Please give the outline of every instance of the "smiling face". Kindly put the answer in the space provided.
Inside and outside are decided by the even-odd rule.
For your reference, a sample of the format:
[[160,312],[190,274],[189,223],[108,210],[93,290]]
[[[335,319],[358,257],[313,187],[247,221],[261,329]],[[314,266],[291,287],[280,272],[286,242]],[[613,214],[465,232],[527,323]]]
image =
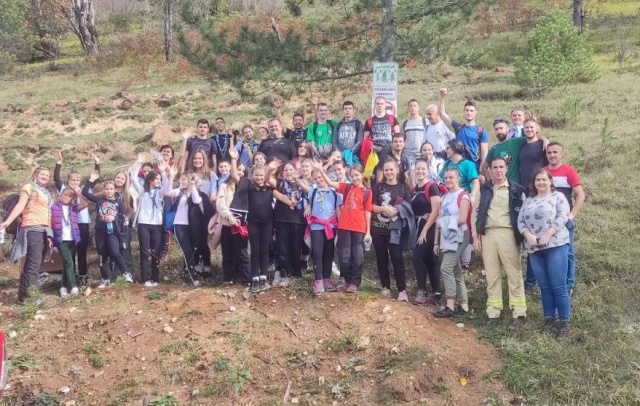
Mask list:
[[528,139],[532,139],[536,137],[538,133],[538,126],[536,122],[531,120],[527,121],[524,125],[524,133],[526,138]]
[[494,129],[497,139],[501,142],[505,140],[507,136],[509,129],[507,124],[502,122],[494,125]]
[[399,172],[397,163],[390,161],[392,162],[386,162],[384,165],[383,170],[383,174],[386,182],[388,183],[392,183],[397,182],[397,178],[398,172]]
[[304,124],[304,120],[302,116],[297,115],[293,117],[293,125],[295,129],[302,129]]
[[190,183],[189,178],[187,174],[181,174],[179,180],[180,188],[183,190],[188,190],[190,185]]
[[405,145],[405,142],[403,137],[393,137],[392,142],[392,149],[396,152],[401,152],[403,149]]
[[221,119],[217,119],[215,122],[216,131],[220,134],[223,134],[225,131],[225,121]]
[[306,146],[302,144],[298,147],[297,154],[298,152],[298,156],[305,157],[307,156],[308,152],[308,150]]
[[434,153],[433,147],[430,143],[426,143],[421,146],[421,151],[420,151],[422,159],[423,158],[429,160],[433,157]]
[[249,127],[245,127],[242,131],[245,140],[249,141],[253,139],[254,135],[254,133],[253,128]]
[[252,178],[253,181],[256,185],[261,186],[265,183],[265,172],[264,168],[260,167],[253,169]]
[[121,172],[119,172],[115,175],[114,179],[115,187],[120,188],[124,187],[125,184],[127,179],[125,174]]
[[522,126],[524,122],[525,118],[525,114],[523,110],[518,109],[514,109],[511,113],[511,116],[510,116],[512,124],[515,126]]
[[346,171],[343,163],[341,162],[340,162],[333,165],[333,169],[338,180],[339,181],[341,181],[345,179],[346,175]]
[[78,188],[79,188],[81,182],[81,178],[79,174],[70,174],[68,177],[67,183],[70,187],[75,189]]
[[283,179],[287,181],[292,181],[295,173],[295,168],[293,164],[289,163],[288,163],[284,165],[283,170]]
[[50,170],[44,167],[39,167],[35,172],[33,176],[33,180],[38,184],[41,186],[47,186],[49,182],[50,176]]
[[550,166],[553,168],[560,166],[562,162],[563,150],[561,146],[557,145],[549,145],[546,150],[546,156]]
[[545,194],[551,191],[552,180],[551,179],[546,171],[538,173],[534,180],[535,187],[539,195],[540,194]]
[[315,182],[318,188],[325,188],[328,186],[321,173],[317,170],[315,170],[313,174],[313,179]]
[[466,121],[471,121],[475,120],[477,115],[477,111],[475,107],[473,106],[465,106],[463,111],[463,115]]
[[423,181],[427,179],[428,172],[429,170],[426,162],[422,161],[417,161],[415,167],[415,176],[418,181]]
[[204,156],[202,152],[198,151],[196,151],[193,156],[192,163],[194,169],[200,169],[203,167],[204,163]]
[[162,183],[162,180],[161,175],[158,174],[151,183],[151,187],[154,188],[160,188]]
[[76,199],[76,194],[74,190],[67,188],[60,194],[60,200],[62,204],[67,205],[69,204]]
[[254,157],[254,162],[253,162],[255,166],[262,166],[266,165],[266,159],[264,155],[262,154],[256,154]]
[[240,178],[244,177],[246,173],[246,168],[244,164],[239,164],[237,168],[237,173]]
[[325,121],[328,117],[329,113],[328,106],[324,105],[319,105],[317,109],[318,116],[319,120]]
[[110,200],[114,199],[116,191],[116,190],[115,186],[113,182],[106,182],[104,185],[104,194],[105,198]]
[[427,107],[426,112],[426,117],[429,122],[429,123],[433,125],[438,123],[439,119],[439,117],[437,112],[437,108],[435,105],[431,105]]
[[218,164],[218,170],[221,176],[222,175],[226,175],[230,173],[230,165],[228,162],[224,161],[223,161]]
[[350,176],[351,182],[354,186],[358,186],[362,185],[363,175],[360,171],[354,168],[352,168],[350,172]]
[[275,120],[275,119],[270,121],[268,126],[270,134],[275,137],[278,137],[282,136],[282,127],[279,120]]
[[268,139],[269,135],[269,133],[267,129],[263,127],[260,127],[258,130],[258,137],[260,140],[264,140]]
[[174,153],[172,149],[169,147],[164,147],[160,152],[165,162],[170,162],[173,157]]
[[453,190],[458,188],[459,184],[459,172],[456,170],[447,170],[445,173],[445,184],[449,190]]

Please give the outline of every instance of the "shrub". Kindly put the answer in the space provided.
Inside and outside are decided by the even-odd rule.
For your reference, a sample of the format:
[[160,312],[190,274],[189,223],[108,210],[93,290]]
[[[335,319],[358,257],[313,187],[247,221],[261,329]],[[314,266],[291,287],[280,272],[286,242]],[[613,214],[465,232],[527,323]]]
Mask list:
[[580,35],[577,29],[566,15],[560,9],[555,9],[544,17],[528,36],[527,43],[516,59],[514,74],[517,84],[525,91],[539,96],[543,92],[551,88],[564,86],[570,83],[582,81],[594,81],[598,76],[598,72],[593,60],[592,51],[587,44],[585,35]]

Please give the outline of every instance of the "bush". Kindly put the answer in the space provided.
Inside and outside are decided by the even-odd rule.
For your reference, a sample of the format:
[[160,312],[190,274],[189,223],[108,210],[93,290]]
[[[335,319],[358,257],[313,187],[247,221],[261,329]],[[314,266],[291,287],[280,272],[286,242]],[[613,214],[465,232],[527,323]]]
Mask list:
[[514,74],[517,83],[524,91],[538,96],[549,89],[577,82],[588,82],[596,80],[598,76],[598,72],[593,60],[592,51],[587,44],[585,35],[580,35],[578,30],[564,13],[558,9],[555,9],[542,18],[540,22],[528,36],[527,43],[516,59]]

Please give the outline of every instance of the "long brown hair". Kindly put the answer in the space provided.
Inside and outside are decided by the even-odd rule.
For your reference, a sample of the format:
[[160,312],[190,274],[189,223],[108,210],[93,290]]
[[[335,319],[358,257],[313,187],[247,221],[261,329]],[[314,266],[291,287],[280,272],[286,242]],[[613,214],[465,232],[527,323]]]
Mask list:
[[556,190],[554,185],[553,182],[553,178],[551,174],[547,169],[542,168],[533,173],[531,184],[530,187],[530,197],[534,197],[538,195],[537,187],[536,189],[535,183],[537,176],[541,174],[546,174],[550,181],[550,189],[552,193]]

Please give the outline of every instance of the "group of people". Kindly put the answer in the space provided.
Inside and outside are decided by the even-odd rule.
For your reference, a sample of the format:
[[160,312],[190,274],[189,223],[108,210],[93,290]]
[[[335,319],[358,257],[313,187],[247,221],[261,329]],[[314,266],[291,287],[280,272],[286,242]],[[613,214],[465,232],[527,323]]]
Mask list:
[[[499,118],[492,122],[497,141],[490,149],[488,131],[476,122],[478,107],[472,100],[464,103],[461,122],[450,117],[445,108],[447,89],[439,90],[439,104],[429,105],[423,118],[417,99],[408,102],[408,118],[401,124],[388,110],[384,97],[375,98],[373,113],[364,123],[355,118],[355,104],[345,100],[342,120],[329,119],[329,106],[314,99],[315,119],[305,128],[304,114],[294,113],[291,129],[283,129],[280,99],[274,99],[275,116],[264,129],[246,125],[239,131],[228,131],[224,118],[215,118],[213,131],[207,119],[198,120],[195,133],[185,132],[177,160],[170,145],[162,145],[149,163],[142,153],[128,171],[121,171],[97,184],[101,176],[98,157],[94,157],[96,167],[82,187],[80,173],[69,171],[65,182],[61,181],[62,154],[57,150],[54,177],[57,199],[49,189],[50,170],[40,165],[19,194],[19,200],[0,227],[4,229],[21,216],[11,259],[26,256],[17,299],[22,303],[36,280],[46,247],[58,247],[64,266],[61,296],[74,295],[87,283],[87,248],[89,244],[89,205],[95,205],[95,244],[100,260],[101,288],[107,288],[116,274],[133,283],[132,229],[137,229],[140,252],[140,281],[146,288],[159,285],[158,265],[176,238],[182,254],[185,278],[192,283],[211,275],[211,251],[221,247],[223,282],[243,285],[254,293],[272,287],[285,287],[309,267],[314,275],[311,291],[315,295],[338,290],[356,294],[361,282],[365,251],[374,246],[382,297],[390,297],[392,273],[399,301],[409,302],[403,253],[410,250],[418,287],[412,303],[442,305],[433,315],[444,318],[465,315],[469,310],[464,276],[468,271],[473,249],[483,257],[487,281],[487,327],[496,327],[502,310],[502,268],[506,271],[512,317],[508,331],[517,332],[526,320],[526,295],[536,283],[540,285],[546,328],[565,340],[569,335],[570,302],[575,280],[574,244],[575,218],[585,200],[577,171],[562,162],[563,146],[538,135],[538,123],[519,107],[511,111],[510,121]],[[528,253],[526,278],[521,270],[521,243]],[[336,260],[341,278],[331,279]],[[268,278],[270,261],[275,260],[275,272]]]

